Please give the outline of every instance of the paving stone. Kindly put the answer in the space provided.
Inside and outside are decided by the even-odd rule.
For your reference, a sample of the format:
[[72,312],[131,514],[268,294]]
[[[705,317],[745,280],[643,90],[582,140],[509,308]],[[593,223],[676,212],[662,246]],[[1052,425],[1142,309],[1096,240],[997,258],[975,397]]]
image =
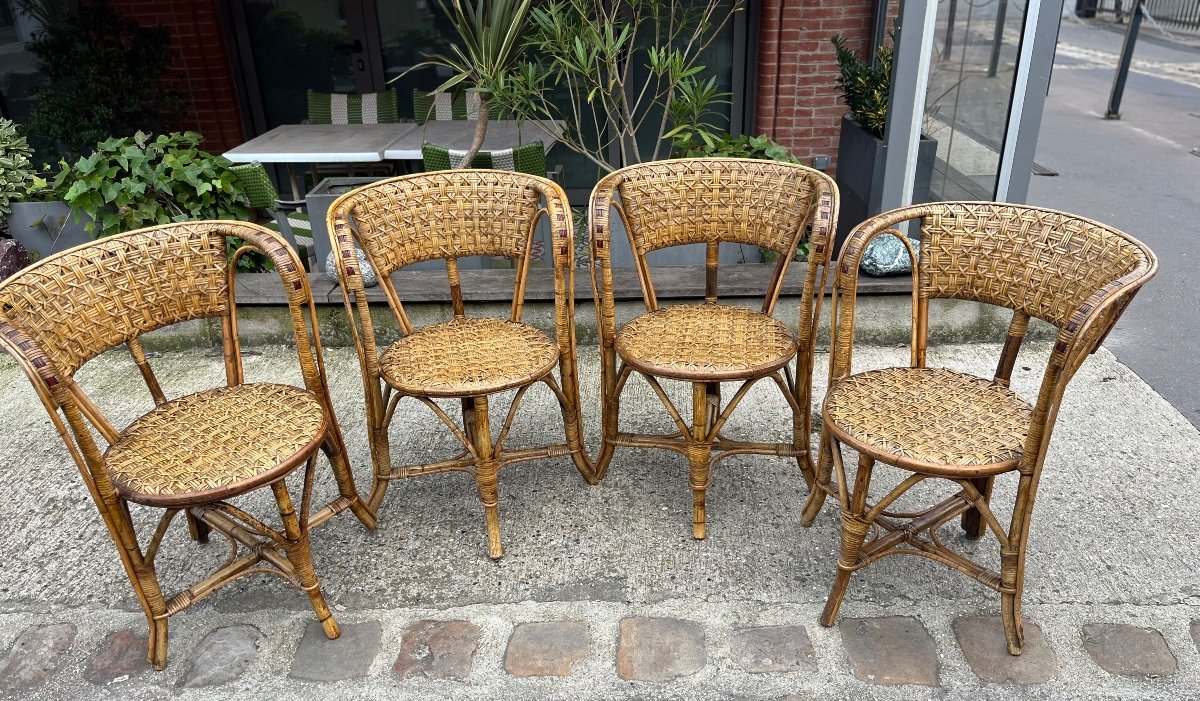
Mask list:
[[772,626],[749,628],[737,630],[731,635],[730,648],[733,659],[745,670],[752,673],[787,672],[802,670],[813,671],[817,669],[814,649],[804,626]]
[[1195,645],[1198,651],[1200,651],[1200,619],[1191,621],[1190,630],[1194,645]]
[[469,675],[480,639],[480,628],[465,620],[442,621],[438,620],[422,620],[409,625],[403,633],[400,651],[392,671],[402,679],[420,675],[430,678],[466,679]]
[[699,623],[687,620],[658,618],[625,618],[621,620],[617,654],[617,672],[622,679],[661,682],[698,673],[707,662],[704,630]]
[[17,638],[7,656],[0,665],[0,690],[31,690],[44,685],[54,672],[74,641],[77,631],[74,625],[66,623],[32,627],[26,630]]
[[147,658],[148,642],[148,634],[144,632],[140,633],[133,629],[126,629],[109,634],[103,642],[100,649],[89,661],[83,676],[93,684],[105,685],[132,677],[151,668]]
[[365,677],[373,661],[381,650],[382,625],[377,620],[351,624],[341,624],[341,636],[333,641],[327,638],[319,622],[311,621],[307,626],[296,653],[290,674],[294,678],[315,681],[335,681]]
[[1028,619],[1023,621],[1024,641],[1021,656],[1009,655],[1001,617],[965,617],[956,619],[952,624],[958,643],[975,675],[985,682],[994,683],[1036,684],[1045,682],[1058,675],[1058,657],[1045,639],[1039,627]]
[[1177,662],[1161,633],[1153,628],[1141,628],[1125,624],[1088,624],[1083,626],[1083,646],[1093,661],[1108,673],[1121,676],[1155,677],[1173,674],[1177,669]]
[[207,634],[192,651],[184,664],[178,686],[187,688],[220,685],[239,679],[257,658],[259,641],[262,636],[258,629],[249,625],[236,625],[218,628]]
[[911,617],[881,617],[861,619],[842,619],[839,625],[843,642],[855,677],[874,684],[891,685],[912,684],[934,686],[938,685],[939,661],[934,641],[920,621]]
[[508,642],[505,655],[505,669],[509,674],[520,677],[543,676],[565,677],[571,675],[574,664],[588,656],[592,640],[587,624],[581,621],[557,621],[551,622],[524,623],[516,626]]

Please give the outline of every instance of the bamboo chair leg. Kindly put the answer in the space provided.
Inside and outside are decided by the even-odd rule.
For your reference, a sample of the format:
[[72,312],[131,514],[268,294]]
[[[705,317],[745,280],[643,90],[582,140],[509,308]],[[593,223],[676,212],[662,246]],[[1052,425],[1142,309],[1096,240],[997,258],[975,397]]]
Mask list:
[[[710,403],[714,397],[709,383],[693,382],[693,411],[692,434],[688,448],[690,484],[693,498],[693,535],[696,540],[706,539],[706,491],[710,482],[712,444],[709,430],[711,423],[720,412],[712,412]],[[719,406],[719,384],[715,394],[715,400]]]
[[602,398],[602,438],[599,452],[593,463],[594,474],[598,482],[604,478],[614,455],[616,446],[615,439],[618,432],[619,421],[620,391],[614,391],[611,395],[607,395]]
[[[369,511],[377,516],[387,491],[391,472],[390,446],[387,426],[379,424],[379,428],[369,427],[369,440],[374,470],[371,492],[366,506]],[[382,414],[379,419],[380,424],[382,420]]]
[[802,510],[801,519],[801,526],[810,527],[818,516],[828,494],[827,490],[830,480],[832,464],[832,439],[829,435],[828,429],[823,426],[820,437],[818,460],[813,483],[807,500]]
[[1015,656],[1020,655],[1024,644],[1021,604],[1021,596],[1023,588],[1023,565],[1025,546],[1025,535],[1020,535],[1018,541],[1011,544],[1012,550],[1001,549],[1000,572],[1002,586],[1015,593],[1001,593],[1001,616],[1009,654]]
[[341,433],[335,426],[331,426],[325,437],[322,447],[330,464],[341,496],[349,501],[351,512],[370,530],[376,530],[377,524],[375,513],[371,511],[359,496],[347,458],[347,453]]
[[167,665],[169,619],[165,617],[150,620],[148,643],[148,659],[154,670],[159,671],[166,669]]
[[312,559],[309,539],[307,530],[301,530],[300,524],[284,480],[280,479],[271,484],[283,523],[286,537],[285,549],[287,557],[293,568],[302,588],[308,595],[315,613],[328,639],[336,639],[340,634],[340,629],[322,594]]
[[191,512],[185,511],[186,518],[190,536],[194,542],[206,545],[209,541],[210,526],[202,520],[195,517]]
[[832,626],[837,616],[841,602],[847,590],[850,578],[858,563],[858,558],[870,524],[863,518],[874,461],[874,459],[860,453],[859,463],[851,498],[849,511],[842,514],[842,542],[841,553],[837,562],[838,571],[819,623],[826,627]]
[[493,559],[499,559],[504,554],[501,542],[498,502],[498,486],[499,466],[492,442],[490,424],[488,401],[486,396],[472,398],[470,412],[466,408],[466,400],[464,400],[464,419],[470,414],[470,421],[466,426],[469,435],[473,441],[478,458],[475,474],[480,497],[484,510],[488,541],[489,556]]
[[[967,538],[972,539],[978,539],[986,532],[986,526],[978,509],[971,508],[961,516],[961,526]],[[993,476],[972,480],[972,484],[980,493],[984,500],[990,503],[990,499],[995,479]]]
[[561,388],[562,398],[555,394],[558,399],[563,418],[565,435],[572,459],[577,469],[589,485],[596,485],[600,481],[597,475],[597,468],[590,460],[583,442],[583,426],[577,387],[573,378],[569,379],[564,376],[564,381]]

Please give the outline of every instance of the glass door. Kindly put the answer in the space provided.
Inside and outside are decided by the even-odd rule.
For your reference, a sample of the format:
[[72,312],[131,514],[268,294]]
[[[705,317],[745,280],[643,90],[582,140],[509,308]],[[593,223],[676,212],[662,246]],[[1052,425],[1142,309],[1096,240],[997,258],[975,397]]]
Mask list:
[[992,199],[997,184],[1006,129],[1013,97],[1019,45],[1025,20],[1025,3],[1014,0],[939,0],[924,113],[923,132],[937,141],[937,153],[928,200]]

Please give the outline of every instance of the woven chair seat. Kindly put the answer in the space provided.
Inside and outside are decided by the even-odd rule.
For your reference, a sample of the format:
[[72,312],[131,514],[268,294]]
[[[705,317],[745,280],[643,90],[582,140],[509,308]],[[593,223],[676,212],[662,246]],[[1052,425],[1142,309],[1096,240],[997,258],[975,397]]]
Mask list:
[[417,330],[393,343],[380,357],[381,372],[390,386],[405,394],[439,397],[482,396],[531,383],[551,372],[559,358],[558,346],[544,332],[526,324],[495,318],[459,318]]
[[747,308],[707,303],[698,305],[679,305],[662,308],[637,317],[624,326],[616,336],[616,349],[624,361],[637,370],[657,376],[686,380],[720,381],[742,379],[763,375],[783,367],[797,352],[797,340],[791,329],[772,317]]
[[324,413],[317,397],[305,389],[283,385],[257,383],[210,389],[167,402],[128,425],[121,439],[107,449],[105,466],[121,495],[130,501],[153,506],[179,506],[218,500],[239,494],[289,473],[322,439],[326,430]]
[[1032,412],[1029,404],[1003,386],[984,378],[943,369],[890,368],[856,374],[834,384],[825,401],[824,415],[835,434],[845,444],[884,462],[926,474],[975,477],[1001,473],[1014,469],[1020,461]]

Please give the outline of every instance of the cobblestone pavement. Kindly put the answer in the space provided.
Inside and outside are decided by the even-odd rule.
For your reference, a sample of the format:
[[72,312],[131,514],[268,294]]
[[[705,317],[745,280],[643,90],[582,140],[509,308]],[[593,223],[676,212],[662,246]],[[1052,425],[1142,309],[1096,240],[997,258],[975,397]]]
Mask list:
[[[1005,654],[996,594],[957,574],[918,558],[888,558],[856,575],[835,628],[816,624],[833,573],[839,526],[831,504],[810,530],[795,523],[805,490],[792,461],[767,458],[731,459],[713,476],[707,541],[692,541],[685,465],[673,455],[648,451],[621,451],[603,484],[589,488],[566,461],[548,460],[506,472],[501,478],[501,521],[507,556],[495,564],[486,557],[481,515],[473,485],[456,475],[422,477],[393,485],[374,534],[344,515],[313,532],[318,573],[344,633],[336,642],[325,639],[303,595],[276,578],[250,576],[172,618],[168,669],[153,673],[145,663],[146,624],[93,507],[25,381],[11,363],[0,361],[0,415],[10,418],[2,455],[10,476],[0,518],[0,695],[26,699],[152,698],[669,699],[1200,698],[1200,620],[1194,495],[1200,488],[1200,432],[1104,350],[1084,366],[1065,399],[1034,516],[1025,601],[1027,648],[1019,659]],[[331,349],[326,359],[336,404],[360,481],[366,473],[366,446],[356,361],[346,349]],[[100,358],[83,378],[119,424],[145,408],[132,362],[116,356]],[[168,589],[175,589],[225,557],[219,543],[196,547],[180,527],[168,534],[158,565]],[[190,351],[154,359],[169,395],[221,380],[219,356]],[[788,431],[784,402],[763,386],[728,427],[732,435]],[[396,444],[419,459],[451,447],[432,433],[433,419],[415,411],[398,417]],[[529,395],[511,440],[532,443],[556,430],[551,398]],[[985,375],[1000,347],[986,344],[935,349],[930,361]],[[294,359],[287,348],[264,348],[246,358],[250,377],[292,378]],[[595,351],[580,349],[588,445],[597,441]],[[626,414],[652,431],[661,413],[649,388],[632,388]],[[1045,347],[1034,347],[1019,361],[1013,388],[1025,396],[1035,392]],[[905,361],[905,349],[861,348],[855,359],[858,370]],[[945,542],[987,562],[994,544],[967,540],[947,525]],[[995,504],[1011,498],[1011,485],[997,484]],[[247,498],[244,508],[269,514],[268,504]],[[332,489],[324,473],[317,487]]]

